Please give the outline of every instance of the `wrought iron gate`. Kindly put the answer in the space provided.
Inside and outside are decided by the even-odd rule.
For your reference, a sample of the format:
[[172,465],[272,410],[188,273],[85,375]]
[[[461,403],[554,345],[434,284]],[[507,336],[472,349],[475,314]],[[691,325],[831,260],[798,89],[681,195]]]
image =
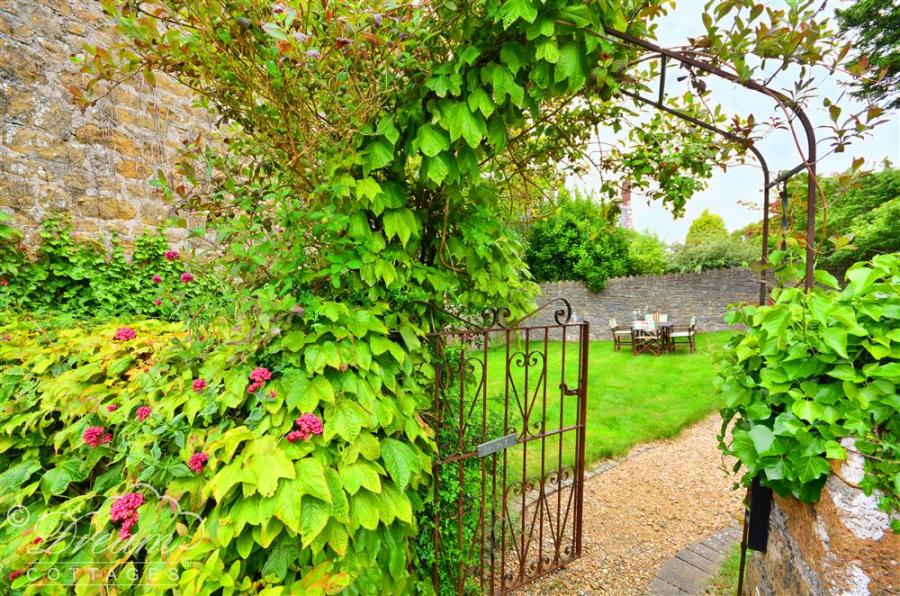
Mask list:
[[547,304],[513,326],[505,322],[506,309],[488,311],[484,328],[446,331],[432,335],[436,357],[433,423],[437,430],[438,454],[434,468],[433,538],[434,544],[434,585],[439,594],[505,594],[575,560],[581,555],[587,364],[589,340],[589,323],[573,320],[571,305],[562,298]]

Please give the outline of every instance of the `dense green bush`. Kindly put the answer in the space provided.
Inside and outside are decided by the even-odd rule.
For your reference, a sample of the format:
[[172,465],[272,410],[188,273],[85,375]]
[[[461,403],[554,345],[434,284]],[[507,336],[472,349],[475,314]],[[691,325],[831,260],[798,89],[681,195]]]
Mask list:
[[[261,320],[216,325],[192,331],[180,322],[79,323],[69,319],[46,321],[23,320],[0,327],[0,507],[0,562],[7,573],[25,572],[11,584],[32,593],[63,592],[65,584],[83,591],[91,580],[84,570],[92,566],[122,590],[209,594],[211,586],[244,594],[282,585],[290,593],[332,593],[359,579],[356,592],[411,589],[406,541],[416,533],[417,496],[430,474],[430,430],[417,415],[417,396],[428,393],[409,377],[414,362],[405,352],[419,341],[411,326],[398,320],[392,326],[401,332],[394,340],[375,312],[327,302],[313,314],[301,314],[308,332],[281,332],[275,324]],[[143,500],[129,537],[110,510],[121,496],[137,492]],[[321,420],[322,428],[304,435],[296,420],[305,413]],[[61,578],[48,575],[50,568],[65,571]],[[248,352],[251,343],[262,347]]]
[[[729,322],[746,325],[747,331],[734,335],[723,360],[717,385],[725,401],[720,449],[739,460],[745,485],[757,476],[777,493],[810,502],[816,501],[830,472],[828,460],[846,458],[846,451],[839,441],[850,436],[867,463],[862,488],[869,494],[876,489],[882,492],[881,507],[887,511],[900,509],[900,253],[877,256],[871,262],[854,265],[846,274],[847,285],[842,291],[833,277],[820,271],[816,279],[828,288],[817,287],[808,292],[798,288],[775,289],[772,306],[746,306],[729,314]],[[900,532],[900,522],[894,520],[894,529]]]
[[608,278],[625,275],[629,272],[629,244],[625,232],[615,226],[614,221],[617,212],[604,203],[598,203],[586,198],[569,199],[564,197],[559,203],[555,211],[532,224],[528,233],[525,258],[529,268],[536,281],[583,280],[591,291],[597,292],[603,289]]
[[643,233],[626,229],[626,234],[629,244],[629,275],[650,275],[664,273],[667,267],[668,259],[668,248],[664,242],[655,235],[650,233]]
[[0,220],[0,308],[32,313],[47,311],[66,312],[82,316],[151,316],[169,319],[209,317],[227,302],[228,286],[216,272],[209,270],[209,264],[189,260],[171,248],[162,234],[145,232],[135,239],[128,258],[121,242],[115,236],[109,239],[110,251],[95,241],[74,239],[71,223],[50,217],[42,222],[39,235],[40,241],[34,255],[27,255],[22,245],[21,235]]
[[759,248],[753,243],[725,236],[726,238],[689,246],[678,246],[674,248],[669,261],[668,270],[675,272],[697,272],[715,269],[746,266],[760,258]]

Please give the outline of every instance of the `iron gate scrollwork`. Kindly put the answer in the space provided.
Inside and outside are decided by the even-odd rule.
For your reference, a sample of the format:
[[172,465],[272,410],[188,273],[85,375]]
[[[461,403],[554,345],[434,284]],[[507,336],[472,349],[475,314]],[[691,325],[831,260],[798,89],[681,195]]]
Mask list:
[[[507,324],[508,309],[488,310],[482,328],[436,332],[432,336],[436,361],[433,414],[439,451],[434,466],[433,538],[434,558],[433,580],[438,594],[505,594],[577,559],[581,554],[587,370],[589,323],[574,320],[571,305],[563,299],[556,299],[515,324]],[[534,322],[539,312],[547,319],[552,311],[552,321]]]

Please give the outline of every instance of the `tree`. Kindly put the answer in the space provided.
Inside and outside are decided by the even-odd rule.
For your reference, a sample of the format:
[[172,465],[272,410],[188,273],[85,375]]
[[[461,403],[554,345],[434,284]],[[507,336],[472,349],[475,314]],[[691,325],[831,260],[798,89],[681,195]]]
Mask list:
[[[876,255],[900,250],[900,170],[886,162],[880,171],[848,171],[840,174],[820,177],[819,182],[830,201],[817,212],[817,229],[824,230],[826,236],[818,238],[818,258],[821,265],[837,272],[843,271],[855,262],[869,259]],[[801,176],[788,184],[788,242],[793,244],[802,242],[805,237],[806,223],[805,177]],[[772,224],[771,242],[775,245],[780,241],[780,228],[777,219]]]
[[[859,51],[858,62],[866,61],[879,75],[868,79],[857,80],[855,95],[880,102],[884,100],[889,108],[900,108],[900,27],[900,5],[894,0],[858,0],[847,8],[835,10],[842,35],[852,41],[855,49]],[[880,71],[884,71],[884,77],[880,76]]]
[[590,290],[597,292],[603,289],[608,278],[627,274],[629,270],[629,244],[625,232],[615,226],[614,222],[617,212],[604,204],[581,198],[571,199],[563,198],[553,212],[535,222],[528,231],[525,260],[536,281],[582,280]]
[[626,234],[629,244],[629,273],[635,275],[646,275],[659,274],[665,272],[667,264],[667,256],[668,248],[665,243],[652,233],[643,233],[631,230],[626,230]]
[[720,240],[727,238],[728,234],[724,221],[719,215],[713,214],[705,209],[692,223],[688,231],[685,243],[688,246],[694,246],[708,242]]

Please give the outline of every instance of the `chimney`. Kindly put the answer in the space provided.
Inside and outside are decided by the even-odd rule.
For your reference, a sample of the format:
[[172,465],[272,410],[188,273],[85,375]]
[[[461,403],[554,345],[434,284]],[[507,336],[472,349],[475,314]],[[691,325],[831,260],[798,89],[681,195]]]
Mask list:
[[622,183],[621,188],[620,208],[621,210],[619,223],[622,228],[629,229],[634,229],[633,225],[631,199],[631,187],[630,182],[626,180]]

